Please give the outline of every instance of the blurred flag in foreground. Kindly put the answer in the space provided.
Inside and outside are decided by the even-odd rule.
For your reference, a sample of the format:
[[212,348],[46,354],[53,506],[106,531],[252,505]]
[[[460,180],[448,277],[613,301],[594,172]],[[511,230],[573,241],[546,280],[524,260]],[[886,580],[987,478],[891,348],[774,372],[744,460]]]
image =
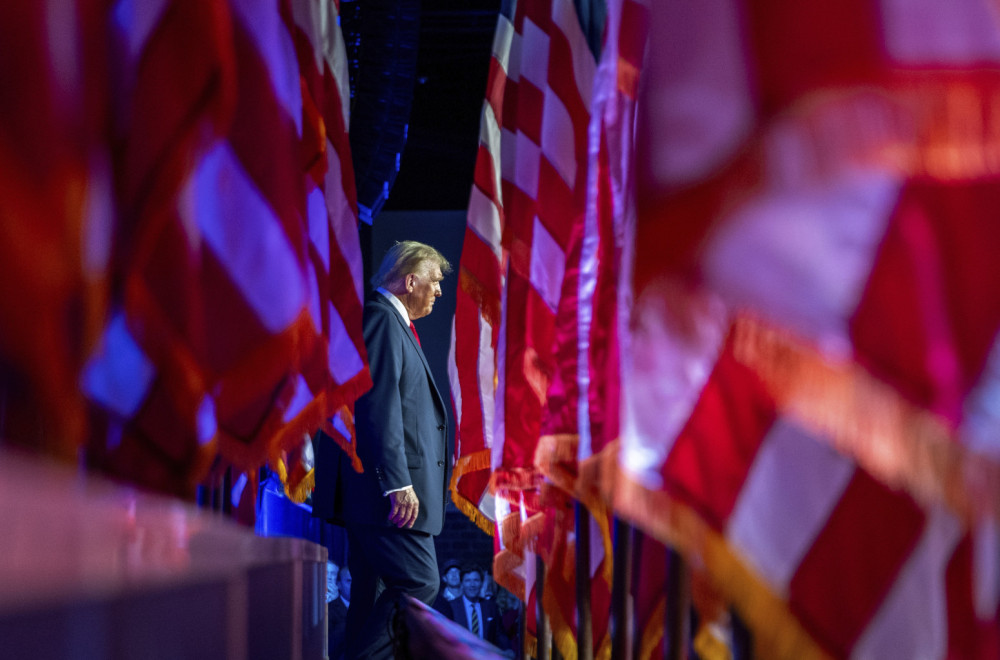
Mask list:
[[6,2],[0,9],[0,177],[0,433],[2,440],[72,458],[86,434],[86,401],[77,387],[78,372],[98,341],[106,313],[111,235],[115,228],[109,146],[105,130],[108,120],[108,44],[103,34],[104,2],[97,0],[47,0],[43,2]]
[[[498,24],[481,128],[481,141],[464,245],[452,346],[452,387],[455,397],[458,435],[453,497],[460,508],[486,528],[496,520],[498,553],[494,569],[496,581],[524,598],[523,551],[539,527],[541,476],[533,464],[549,387],[556,372],[555,325],[563,294],[567,262],[583,220],[587,179],[587,131],[595,63],[573,4],[564,0],[521,0],[511,15],[501,15]],[[560,636],[570,641],[572,632]]]
[[652,45],[647,93],[640,107],[640,190],[634,277],[637,299],[655,298],[657,283],[668,277],[691,277],[747,316],[743,358],[765,381],[782,410],[807,423],[885,482],[905,488],[923,502],[945,501],[962,516],[996,515],[1000,492],[999,419],[990,402],[997,383],[996,337],[1000,324],[1000,265],[992,256],[1000,246],[1000,233],[991,215],[1000,194],[1000,146],[995,137],[1000,108],[1000,28],[994,3],[981,0],[953,3],[861,0],[777,8],[766,3],[719,0],[693,6],[667,4],[654,11],[653,30],[663,36]]
[[624,352],[624,420],[615,507],[704,567],[747,620],[764,657],[923,655],[929,657],[996,656],[997,577],[995,519],[1000,492],[995,344],[1000,318],[996,254],[1000,236],[990,216],[1000,194],[995,126],[1000,108],[1000,26],[993,3],[873,0],[780,7],[769,3],[714,0],[697,4],[661,3],[651,7],[651,40],[638,124],[638,217],[629,239],[635,302]]
[[3,188],[8,275],[0,295],[0,367],[4,406],[18,410],[0,421],[11,441],[70,456],[84,443],[88,464],[147,487],[189,495],[217,457],[245,472],[300,448],[306,436],[333,418],[350,450],[350,401],[367,386],[367,363],[360,335],[360,261],[346,133],[345,69],[335,3],[256,0],[225,2],[47,0],[40,3],[12,3],[5,26],[17,26],[0,53],[0,68],[9,74],[0,114],[5,129],[0,140],[0,184]]

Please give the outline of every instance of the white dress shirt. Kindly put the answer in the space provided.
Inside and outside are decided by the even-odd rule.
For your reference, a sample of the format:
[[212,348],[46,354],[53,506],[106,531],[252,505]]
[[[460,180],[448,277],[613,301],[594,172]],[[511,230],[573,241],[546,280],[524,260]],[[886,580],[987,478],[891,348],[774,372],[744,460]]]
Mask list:
[[478,637],[483,640],[484,636],[484,625],[485,623],[482,614],[482,609],[479,602],[475,602],[471,601],[463,594],[462,598],[466,612],[466,618],[471,632],[472,612],[473,607],[475,609],[479,624]]
[[404,322],[409,325],[411,321],[409,317],[406,309],[402,302],[393,293],[382,287],[378,287],[376,291],[386,297],[401,316]]

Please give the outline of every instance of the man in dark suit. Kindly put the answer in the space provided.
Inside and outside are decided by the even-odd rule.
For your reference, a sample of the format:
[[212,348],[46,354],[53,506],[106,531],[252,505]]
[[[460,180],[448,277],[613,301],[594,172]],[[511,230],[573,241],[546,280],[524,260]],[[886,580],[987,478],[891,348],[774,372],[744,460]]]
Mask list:
[[[363,474],[342,468],[345,519],[350,549],[348,563],[353,580],[351,604],[347,619],[347,658],[391,658],[390,618],[403,596],[408,595],[431,605],[440,586],[433,537],[441,532],[451,465],[445,402],[434,381],[412,322],[429,314],[441,292],[440,281],[452,267],[435,248],[409,240],[390,248],[372,282],[376,289],[364,304],[363,331],[374,387],[356,402],[355,419],[358,453],[364,468]],[[325,477],[317,471],[317,482]]]
[[349,568],[345,566],[338,571],[337,580],[338,596],[328,603],[329,632],[328,637],[328,657],[332,660],[343,660],[345,652],[346,632],[346,624],[347,612],[350,604],[352,580]]
[[451,619],[469,630],[480,638],[497,646],[498,636],[499,612],[496,605],[490,600],[480,599],[479,594],[482,584],[482,572],[476,566],[469,566],[462,569],[461,575],[462,583],[462,596],[451,601]]
[[462,563],[456,559],[449,559],[444,564],[441,574],[443,584],[443,588],[441,588],[433,605],[434,609],[438,611],[447,617],[451,618],[451,602],[462,595],[461,583],[461,569]]

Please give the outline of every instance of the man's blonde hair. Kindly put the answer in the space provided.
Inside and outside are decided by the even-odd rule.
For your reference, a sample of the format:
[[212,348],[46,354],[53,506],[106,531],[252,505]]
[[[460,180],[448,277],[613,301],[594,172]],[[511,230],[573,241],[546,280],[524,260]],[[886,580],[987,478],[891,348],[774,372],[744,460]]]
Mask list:
[[372,277],[370,281],[374,288],[387,286],[411,273],[415,273],[423,261],[431,261],[438,264],[443,274],[451,273],[452,267],[445,257],[436,249],[428,245],[414,241],[401,241],[396,243],[387,252],[378,270]]

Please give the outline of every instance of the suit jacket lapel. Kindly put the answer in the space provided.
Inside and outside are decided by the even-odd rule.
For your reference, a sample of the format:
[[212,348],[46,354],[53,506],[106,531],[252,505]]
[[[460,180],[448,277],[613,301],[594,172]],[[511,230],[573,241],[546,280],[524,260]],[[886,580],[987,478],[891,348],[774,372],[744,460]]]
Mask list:
[[425,355],[409,325],[401,316],[398,311],[386,297],[380,293],[374,291],[373,295],[375,300],[381,304],[388,306],[392,312],[393,316],[404,330],[404,334],[408,336],[410,342],[420,359],[425,369],[436,399],[443,412],[444,412],[444,406],[443,399],[437,387]]

